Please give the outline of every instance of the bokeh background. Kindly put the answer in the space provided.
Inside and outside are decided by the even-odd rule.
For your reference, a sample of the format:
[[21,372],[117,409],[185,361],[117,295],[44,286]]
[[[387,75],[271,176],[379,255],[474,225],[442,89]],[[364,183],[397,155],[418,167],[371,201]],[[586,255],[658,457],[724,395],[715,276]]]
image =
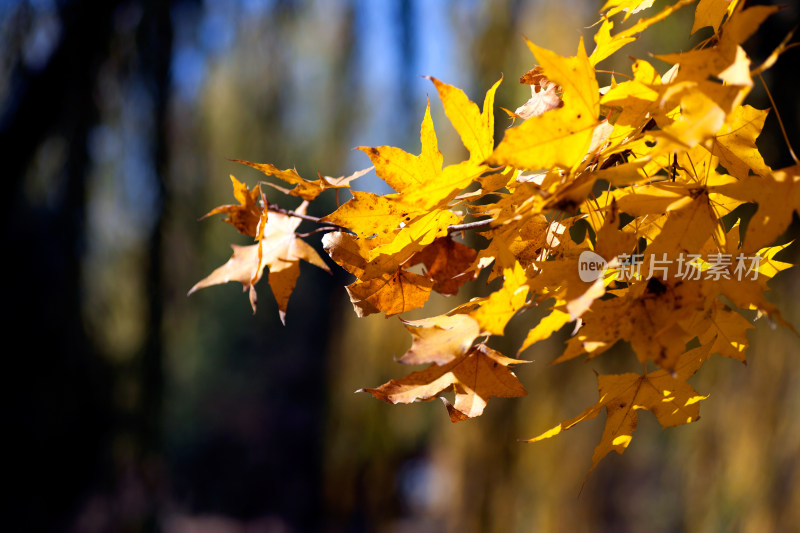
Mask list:
[[[343,288],[351,279],[304,266],[283,327],[265,284],[256,316],[237,285],[214,287],[186,297],[187,289],[230,256],[229,244],[247,241],[219,219],[198,221],[207,210],[230,201],[230,173],[254,186],[258,174],[227,159],[238,158],[297,168],[302,176],[349,174],[370,164],[353,146],[394,144],[418,152],[418,128],[429,96],[442,150],[451,162],[465,153],[424,74],[458,85],[476,100],[503,74],[497,104],[513,110],[528,98],[528,89],[515,81],[535,63],[521,36],[563,54],[573,55],[581,33],[590,40],[602,1],[410,0],[5,0],[0,3],[0,142],[6,201],[2,211],[6,307],[4,355],[4,523],[10,531],[329,532],[540,531],[762,532],[794,530],[800,522],[800,341],[789,331],[760,321],[751,333],[747,367],[716,356],[692,380],[706,399],[700,422],[664,432],[647,412],[626,455],[607,457],[582,487],[604,416],[539,445],[519,444],[596,401],[594,371],[627,370],[634,359],[624,348],[597,360],[549,366],[565,340],[560,335],[524,353],[533,362],[516,370],[530,394],[521,400],[493,399],[482,418],[453,425],[438,402],[393,407],[352,391],[402,375],[407,369],[393,362],[410,344],[398,319],[355,318]],[[692,6],[650,31],[602,68],[630,72],[626,57],[685,50],[705,34],[689,39]],[[795,148],[799,148],[798,51],[793,49],[765,74]],[[798,22],[798,4],[791,3],[746,44],[755,60],[763,59]],[[793,270],[777,276],[771,299],[800,328],[800,274]],[[768,163],[777,168],[792,164],[773,112],[759,143]],[[516,318],[499,348],[514,353],[536,315]],[[361,190],[387,190],[373,175],[355,183]],[[325,196],[310,209],[319,216],[333,209],[334,198]],[[432,315],[456,304],[440,297],[428,305]],[[770,105],[759,86],[749,101],[760,109]],[[800,261],[796,245],[784,253],[784,260]],[[496,138],[509,123],[500,111]],[[799,235],[797,218],[785,239]]]

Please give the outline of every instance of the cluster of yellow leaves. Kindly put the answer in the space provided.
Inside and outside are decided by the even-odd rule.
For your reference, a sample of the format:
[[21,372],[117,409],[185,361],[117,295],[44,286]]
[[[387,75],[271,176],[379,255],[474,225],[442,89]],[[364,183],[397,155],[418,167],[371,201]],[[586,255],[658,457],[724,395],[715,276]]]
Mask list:
[[[502,336],[510,319],[531,306],[547,304],[549,313],[526,335],[520,353],[572,322],[574,332],[558,362],[582,356],[596,357],[621,340],[629,342],[641,365],[641,372],[598,376],[599,402],[530,441],[548,438],[607,409],[607,425],[593,456],[594,465],[613,449],[621,454],[631,441],[639,409],[652,411],[664,428],[698,420],[701,396],[686,381],[713,353],[744,361],[751,313],[784,323],[777,309],[766,301],[767,281],[789,265],[773,259],[786,245],[774,245],[800,207],[800,165],[775,171],[764,162],[755,144],[767,113],[743,104],[757,74],[774,62],[781,48],[763,65],[754,67],[741,45],[776,8],[759,6],[746,8],[737,0],[699,0],[692,32],[710,26],[712,35],[691,51],[657,56],[674,67],[662,74],[646,59],[633,59],[632,72],[602,88],[598,82],[596,65],[693,0],[682,0],[615,33],[612,17],[622,12],[622,21],[651,7],[652,0],[608,0],[594,38],[595,50],[587,55],[582,38],[575,56],[565,57],[528,42],[538,65],[519,80],[531,86],[531,99],[511,114],[519,123],[494,145],[494,95],[502,79],[489,88],[481,108],[458,89],[429,77],[469,155],[465,160],[444,167],[428,104],[420,128],[421,150],[419,156],[391,146],[361,147],[377,173],[395,192],[381,195],[353,190],[351,199],[323,218],[307,217],[305,206],[325,190],[346,188],[366,170],[348,177],[305,180],[295,170],[241,161],[294,187],[269,186],[304,200],[300,208],[289,212],[265,201],[258,186],[252,191],[232,177],[237,205],[221,206],[208,214],[225,213],[230,224],[256,240],[254,245],[234,248],[233,258],[191,289],[237,280],[245,287],[255,311],[255,285],[266,266],[282,319],[303,260],[327,270],[319,255],[295,233],[303,218],[315,221],[326,234],[321,241],[330,258],[356,278],[347,289],[357,315],[395,315],[423,307],[433,291],[452,296],[484,269],[503,282],[490,296],[474,298],[445,314],[405,323],[413,342],[399,363],[430,366],[366,391],[389,403],[408,403],[442,397],[453,422],[481,415],[490,397],[518,397],[527,393],[510,367],[525,361],[504,356],[486,345],[492,336]],[[581,274],[587,254],[605,263],[601,274],[588,280]],[[456,239],[470,229],[481,233],[489,242],[481,249]],[[742,204],[757,204],[754,216],[741,220]],[[640,258],[641,272],[630,276],[630,257]],[[454,393],[453,403],[441,395]]]

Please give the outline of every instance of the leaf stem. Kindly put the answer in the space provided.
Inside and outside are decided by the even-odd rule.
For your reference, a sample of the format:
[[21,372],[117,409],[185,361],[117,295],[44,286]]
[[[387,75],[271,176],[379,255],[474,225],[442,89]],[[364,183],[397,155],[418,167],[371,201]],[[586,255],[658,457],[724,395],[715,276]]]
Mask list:
[[791,145],[781,117],[773,98],[760,72],[759,71],[758,76],[770,101],[776,117],[785,142],[792,158],[796,164],[800,164],[800,162]]

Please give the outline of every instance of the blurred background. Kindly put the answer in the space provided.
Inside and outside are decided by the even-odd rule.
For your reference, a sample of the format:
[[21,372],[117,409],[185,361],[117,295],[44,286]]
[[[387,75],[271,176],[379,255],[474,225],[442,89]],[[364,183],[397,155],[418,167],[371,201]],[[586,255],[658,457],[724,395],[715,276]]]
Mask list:
[[[187,289],[230,257],[229,243],[248,243],[219,217],[197,222],[212,207],[231,202],[229,173],[253,186],[261,175],[227,159],[238,158],[295,168],[305,177],[344,175],[370,165],[352,146],[393,144],[418,153],[420,123],[428,96],[446,163],[465,154],[425,74],[459,86],[475,101],[503,74],[497,105],[515,110],[530,94],[516,79],[535,64],[521,36],[562,54],[574,55],[580,34],[590,40],[601,2],[370,0],[5,0],[0,3],[0,142],[8,203],[2,214],[7,303],[4,394],[5,485],[3,521],[10,530],[87,532],[126,531],[206,532],[647,531],[747,532],[788,531],[800,525],[800,341],[790,332],[761,321],[750,334],[749,365],[714,357],[692,380],[706,399],[700,422],[663,432],[649,412],[642,415],[635,439],[624,456],[608,456],[580,489],[602,430],[604,415],[548,442],[520,444],[597,400],[594,371],[627,371],[634,358],[623,349],[594,361],[548,366],[565,342],[559,335],[523,354],[534,362],[516,370],[530,395],[518,400],[493,399],[481,418],[453,425],[438,402],[393,407],[352,391],[408,372],[394,361],[411,343],[399,321],[376,316],[357,320],[342,286],[352,281],[339,268],[332,276],[305,264],[283,327],[266,283],[259,286],[261,306],[255,316],[237,284],[212,287],[186,298]],[[707,33],[688,39],[694,8],[689,6],[599,67],[630,73],[627,57],[684,50]],[[796,150],[800,147],[796,48],[765,74]],[[798,21],[797,3],[791,3],[746,44],[755,61],[765,58]],[[775,278],[771,299],[800,328],[800,274],[791,270]],[[776,168],[792,164],[773,112],[759,143],[767,162]],[[512,355],[537,316],[517,317],[499,348]],[[360,190],[387,191],[373,174],[354,183]],[[334,208],[335,198],[323,196],[310,210],[321,216]],[[457,302],[433,298],[426,313],[436,315]],[[759,86],[748,101],[757,108],[770,107]],[[796,245],[784,253],[784,260],[800,261]],[[497,113],[497,140],[509,121]],[[296,198],[271,199],[293,208]],[[797,218],[785,239],[799,235]]]

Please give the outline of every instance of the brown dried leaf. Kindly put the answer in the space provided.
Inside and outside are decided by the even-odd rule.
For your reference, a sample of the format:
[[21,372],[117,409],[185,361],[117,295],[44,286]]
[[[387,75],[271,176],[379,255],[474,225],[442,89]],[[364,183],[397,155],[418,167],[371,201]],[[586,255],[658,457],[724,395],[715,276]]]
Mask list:
[[220,206],[212,210],[201,218],[206,218],[212,215],[220,213],[228,214],[224,221],[232,225],[241,233],[251,236],[256,236],[260,218],[263,212],[258,202],[261,193],[258,184],[251,192],[248,188],[247,185],[239,181],[232,175],[230,175],[233,186],[234,197],[241,203],[238,205],[233,204]]
[[427,274],[434,282],[433,290],[445,295],[456,295],[461,285],[476,278],[477,272],[467,272],[477,256],[477,252],[471,248],[455,241],[449,237],[443,237],[437,239],[421,251],[416,253],[408,263],[412,265],[423,263],[427,270]]
[[477,345],[471,349],[467,355],[443,366],[433,364],[424,370],[412,373],[398,380],[392,380],[375,389],[362,389],[380,400],[390,403],[410,403],[420,400],[430,400],[451,387],[455,388],[455,403],[447,408],[452,422],[456,422],[481,415],[488,401],[492,396],[509,398],[523,396],[528,393],[508,366],[528,362],[509,358],[483,345]]
[[448,363],[466,353],[471,346],[474,340],[480,333],[480,327],[476,321],[468,315],[462,314],[451,315],[442,315],[416,321],[402,321],[413,338],[411,348],[397,361],[406,364],[418,364],[435,363],[441,365]]
[[429,297],[433,284],[427,277],[400,269],[393,274],[388,274],[365,281],[361,279],[346,287],[352,303],[358,316],[362,317],[379,312],[384,312],[386,316],[390,316],[423,307]]
[[527,119],[533,116],[538,116],[552,109],[558,108],[563,106],[563,101],[559,95],[561,88],[556,84],[552,82],[543,74],[543,69],[539,66],[537,66],[525,74],[520,78],[520,83],[531,85],[531,98],[524,104],[516,109],[515,113],[519,118]]

